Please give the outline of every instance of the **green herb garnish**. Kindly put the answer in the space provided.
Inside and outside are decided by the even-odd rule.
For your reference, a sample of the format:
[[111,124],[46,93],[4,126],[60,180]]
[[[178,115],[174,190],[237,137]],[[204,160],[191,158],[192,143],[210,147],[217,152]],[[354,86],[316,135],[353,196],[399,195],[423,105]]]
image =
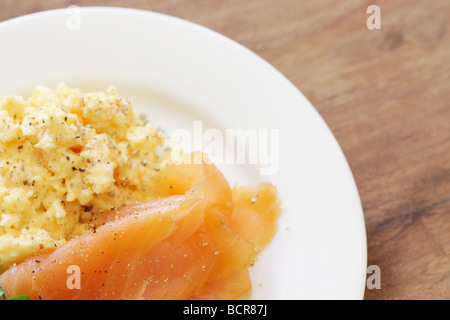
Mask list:
[[4,294],[4,292],[0,286],[0,300],[31,300],[29,296],[25,295],[18,296],[11,298],[7,299]]

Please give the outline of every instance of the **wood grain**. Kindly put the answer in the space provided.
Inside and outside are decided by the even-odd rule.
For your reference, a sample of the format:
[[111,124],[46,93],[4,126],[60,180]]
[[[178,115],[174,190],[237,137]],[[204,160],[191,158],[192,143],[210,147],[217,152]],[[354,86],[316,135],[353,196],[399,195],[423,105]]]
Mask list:
[[[272,64],[283,73],[307,96],[324,118],[337,138],[349,162],[359,189],[365,215],[368,240],[368,265],[379,265],[381,273],[381,290],[366,290],[365,299],[450,299],[450,38],[450,2],[446,0],[402,0],[392,1],[332,0],[312,1],[290,0],[129,0],[66,1],[62,0],[33,1],[1,0],[0,5],[0,21],[33,12],[72,5],[105,5],[141,8],[177,16],[200,24],[224,34],[254,51]],[[366,8],[374,3],[381,7],[382,30],[368,30],[366,26]]]

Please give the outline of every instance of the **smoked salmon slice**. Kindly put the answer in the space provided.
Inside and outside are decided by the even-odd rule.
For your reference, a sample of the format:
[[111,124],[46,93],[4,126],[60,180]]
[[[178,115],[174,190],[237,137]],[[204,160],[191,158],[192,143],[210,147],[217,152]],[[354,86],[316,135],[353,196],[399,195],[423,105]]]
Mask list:
[[[73,299],[85,300],[102,299],[110,300],[117,299],[131,300],[140,299],[244,299],[250,297],[251,285],[248,269],[260,251],[269,243],[275,232],[277,219],[280,211],[275,188],[270,184],[262,184],[256,188],[231,188],[222,173],[205,159],[203,153],[193,153],[185,158],[184,163],[168,166],[162,170],[155,181],[154,192],[158,199],[127,206],[99,214],[96,218],[96,231],[72,239],[63,246],[52,250],[45,250],[10,268],[0,276],[0,284],[7,297],[27,295],[32,299],[64,300]],[[194,157],[204,159],[199,163],[191,161]]]

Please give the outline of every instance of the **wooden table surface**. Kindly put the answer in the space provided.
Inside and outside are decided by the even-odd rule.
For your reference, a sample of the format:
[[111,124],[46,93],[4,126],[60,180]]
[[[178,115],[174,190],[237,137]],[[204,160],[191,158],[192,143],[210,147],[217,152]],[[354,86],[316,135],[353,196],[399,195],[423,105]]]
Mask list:
[[[287,76],[310,100],[328,124],[339,142],[348,160],[358,187],[364,211],[368,241],[368,265],[378,265],[381,270],[381,289],[366,290],[365,299],[450,299],[450,18],[450,0],[398,0],[394,1],[330,0],[309,1],[303,0],[84,0],[76,1],[52,0],[1,0],[0,5],[0,21],[33,12],[76,5],[105,5],[141,8],[177,16],[200,24],[217,31],[237,41],[260,55]],[[365,10],[371,5],[378,5],[381,10],[381,30],[369,30],[365,24],[369,16]]]

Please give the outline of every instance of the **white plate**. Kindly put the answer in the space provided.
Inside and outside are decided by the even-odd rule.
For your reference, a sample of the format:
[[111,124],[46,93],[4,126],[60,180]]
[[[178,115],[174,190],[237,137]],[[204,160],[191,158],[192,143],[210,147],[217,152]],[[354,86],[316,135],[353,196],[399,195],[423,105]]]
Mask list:
[[221,165],[229,181],[254,184],[263,180],[270,180],[278,187],[284,210],[275,239],[261,254],[251,272],[254,287],[252,299],[362,299],[364,294],[366,274],[366,238],[363,214],[357,190],[351,172],[344,156],[334,137],[318,113],[302,94],[287,79],[261,58],[235,42],[206,28],[166,15],[131,9],[92,7],[54,10],[30,15],[0,23],[0,95],[20,94],[27,95],[36,84],[54,86],[61,81],[87,91],[102,90],[111,85],[116,85],[120,94],[134,97],[137,109],[146,113],[151,121],[169,132],[177,128],[193,129],[195,120],[203,121],[203,128],[279,130],[279,153],[274,153],[279,159],[279,168],[274,175],[262,176],[258,166],[244,165]]

